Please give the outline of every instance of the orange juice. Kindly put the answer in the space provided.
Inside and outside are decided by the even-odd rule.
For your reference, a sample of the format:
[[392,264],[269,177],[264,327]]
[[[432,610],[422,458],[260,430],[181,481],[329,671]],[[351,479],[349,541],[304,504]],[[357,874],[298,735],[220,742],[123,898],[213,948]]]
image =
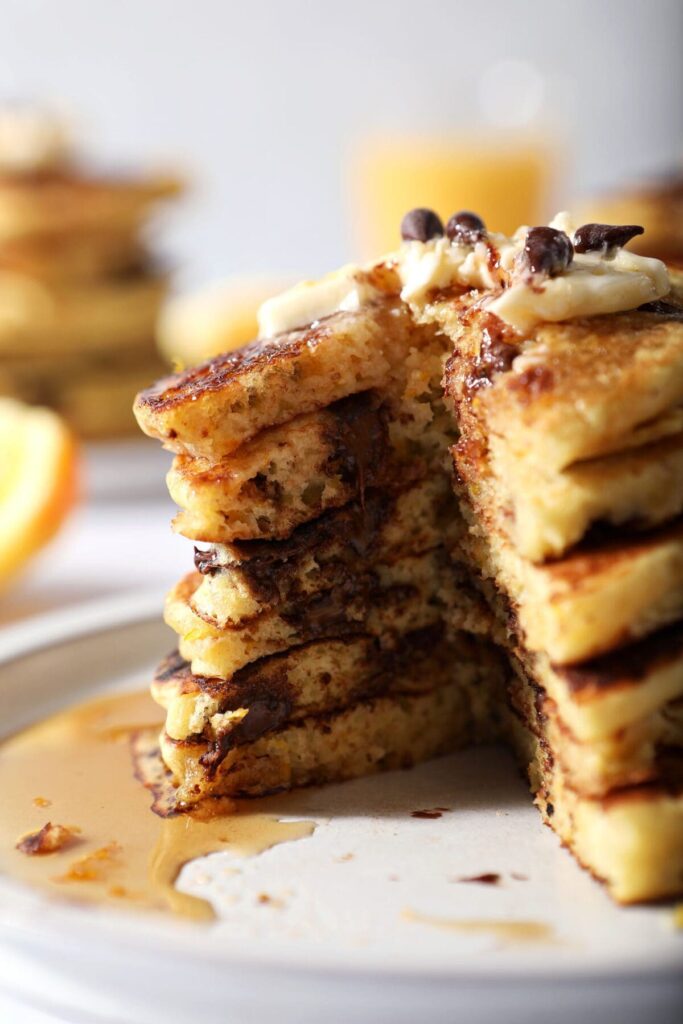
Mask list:
[[367,141],[357,152],[352,171],[354,255],[367,259],[395,247],[399,239],[399,226],[404,212],[418,205],[435,209],[444,221],[455,211],[465,209],[478,213],[492,230],[511,233],[522,224],[542,224],[554,212],[550,207],[558,162],[554,149],[548,144],[533,138],[511,141],[472,136],[450,141],[410,137]]

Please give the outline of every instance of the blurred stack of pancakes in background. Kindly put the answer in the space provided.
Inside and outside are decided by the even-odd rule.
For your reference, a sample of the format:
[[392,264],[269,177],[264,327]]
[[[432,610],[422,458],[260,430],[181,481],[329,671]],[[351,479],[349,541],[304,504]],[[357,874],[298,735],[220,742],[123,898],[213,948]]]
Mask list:
[[580,213],[585,222],[602,222],[620,224],[637,224],[644,227],[644,234],[634,240],[631,246],[633,251],[658,258],[673,267],[683,269],[683,166],[651,178],[617,187],[582,204]]
[[65,123],[48,109],[26,105],[9,105],[0,110],[0,394],[57,409],[77,433],[87,438],[110,438],[131,433],[135,423],[130,408],[135,391],[164,369],[155,346],[156,319],[168,288],[167,275],[149,251],[145,238],[150,217],[160,202],[176,197],[182,188],[178,180],[167,176],[110,174],[93,170],[76,157]]

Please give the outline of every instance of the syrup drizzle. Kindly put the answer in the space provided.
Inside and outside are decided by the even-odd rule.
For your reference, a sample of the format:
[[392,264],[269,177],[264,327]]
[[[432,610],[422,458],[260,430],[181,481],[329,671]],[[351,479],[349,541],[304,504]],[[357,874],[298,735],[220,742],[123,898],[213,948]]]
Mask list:
[[[165,911],[207,921],[215,916],[208,901],[178,891],[174,884],[184,863],[212,852],[227,850],[244,857],[256,855],[277,844],[311,835],[315,824],[307,821],[285,822],[273,813],[275,801],[212,802],[194,812],[162,818],[152,811],[153,795],[135,777],[130,740],[139,733],[157,734],[163,715],[147,692],[100,697],[66,710],[22,732],[0,745],[0,872],[67,899],[103,904],[131,904],[137,907]],[[15,847],[24,836],[42,828],[48,821],[77,830],[76,841],[52,853],[27,857]]]
[[555,936],[552,929],[547,923],[531,920],[456,919],[437,917],[410,909],[405,909],[402,914],[403,920],[426,925],[446,930],[469,934],[476,934],[490,937],[503,944],[532,943],[530,944],[551,942]]

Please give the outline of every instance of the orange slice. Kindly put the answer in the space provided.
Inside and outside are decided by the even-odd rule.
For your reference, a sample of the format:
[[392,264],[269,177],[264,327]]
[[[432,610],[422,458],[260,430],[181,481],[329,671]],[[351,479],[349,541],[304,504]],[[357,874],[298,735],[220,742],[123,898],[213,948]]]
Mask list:
[[9,398],[0,398],[0,583],[15,572],[38,550],[54,536],[76,499],[77,451],[73,436],[57,414],[47,409],[28,406]]

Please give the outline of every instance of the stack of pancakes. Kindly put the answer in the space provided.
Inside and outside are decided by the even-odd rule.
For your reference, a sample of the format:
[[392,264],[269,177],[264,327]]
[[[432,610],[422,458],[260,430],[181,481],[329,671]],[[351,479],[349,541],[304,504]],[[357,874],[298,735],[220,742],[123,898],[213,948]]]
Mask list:
[[[545,817],[585,866],[607,881],[614,896],[625,901],[666,895],[683,887],[683,795],[680,753],[683,739],[683,311],[675,295],[656,312],[640,311],[541,326],[518,340],[469,296],[428,302],[420,316],[442,325],[455,341],[443,382],[461,432],[453,451],[455,492],[468,527],[458,540],[460,550],[496,619],[492,633],[507,650],[513,671],[509,689],[510,735],[528,764],[538,803]],[[505,346],[506,370],[497,363],[496,346]]]
[[447,451],[456,436],[439,389],[446,352],[443,338],[430,328],[419,328],[392,293],[389,280],[386,299],[361,312],[341,313],[316,326],[218,358],[159,385],[138,398],[137,413],[144,428],[176,452],[168,486],[181,510],[174,524],[179,533],[210,546],[195,552],[196,571],[183,579],[167,597],[166,620],[179,636],[179,652],[161,665],[152,693],[168,712],[161,753],[179,784],[179,799],[190,803],[205,795],[251,795],[302,784],[348,778],[384,768],[404,766],[467,742],[478,733],[479,704],[489,696],[493,678],[502,682],[500,659],[471,633],[487,627],[479,603],[451,556],[461,523],[453,514]]
[[[405,261],[440,284],[407,297],[402,254],[323,283],[307,302],[312,325],[280,334],[176,376],[139,395],[135,411],[144,430],[177,453],[169,477],[180,533],[211,546],[196,553],[196,570],[169,595],[165,617],[179,636],[179,650],[161,665],[152,692],[168,713],[160,749],[185,804],[207,795],[251,795],[403,765],[467,743],[503,737],[518,753],[544,817],[581,861],[624,903],[683,892],[683,795],[680,750],[683,740],[683,309],[676,283],[665,299],[639,309],[513,329],[489,309],[501,286],[477,290],[447,278],[449,253],[412,240]],[[505,260],[487,239],[482,258],[498,272]],[[282,306],[302,323],[300,288]],[[609,252],[597,269],[599,290],[613,268]]]
[[101,174],[81,166],[65,146],[56,125],[42,113],[2,111],[0,115],[0,393],[57,409],[80,434],[91,438],[129,433],[135,425],[129,408],[134,392],[164,369],[155,349],[155,328],[158,311],[167,290],[166,274],[156,266],[142,235],[153,206],[179,192],[178,182],[162,177],[133,177]]

